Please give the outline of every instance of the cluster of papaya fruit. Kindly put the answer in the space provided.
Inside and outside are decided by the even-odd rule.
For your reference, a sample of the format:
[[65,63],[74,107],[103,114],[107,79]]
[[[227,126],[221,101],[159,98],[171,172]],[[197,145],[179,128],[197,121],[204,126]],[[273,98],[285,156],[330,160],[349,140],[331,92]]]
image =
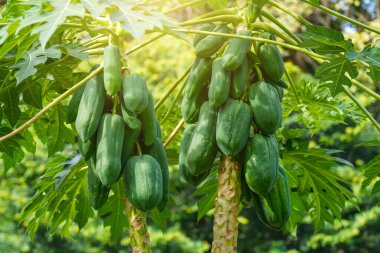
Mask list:
[[[200,184],[208,175],[219,151],[226,156],[242,160],[243,167],[242,180],[242,202],[247,206],[254,205],[257,215],[264,224],[274,229],[283,229],[289,217],[291,208],[290,196],[286,171],[279,163],[278,147],[275,135],[276,130],[281,126],[282,116],[281,102],[283,97],[283,88],[288,85],[280,79],[284,73],[284,65],[282,55],[275,44],[263,43],[254,46],[255,53],[251,50],[253,41],[242,38],[232,38],[227,45],[226,37],[202,34],[194,37],[194,43],[196,58],[188,77],[182,102],[182,115],[186,122],[191,124],[186,126],[181,140],[179,160],[180,171],[185,181],[194,185]],[[224,33],[230,33],[231,29],[225,25],[204,24],[200,30]],[[236,35],[251,36],[251,32],[243,29],[238,31]],[[264,33],[265,39],[273,39],[272,35]]]
[[74,123],[78,134],[79,151],[84,160],[88,162],[88,194],[91,206],[96,210],[103,206],[107,199],[112,185],[123,176],[128,198],[133,206],[143,211],[147,211],[157,207],[164,208],[169,196],[169,175],[167,158],[161,138],[161,128],[155,115],[153,98],[148,90],[145,80],[138,74],[132,73],[123,77],[121,66],[120,52],[118,46],[110,45],[104,49],[104,71],[91,79],[81,88],[75,92],[67,107],[67,123]]

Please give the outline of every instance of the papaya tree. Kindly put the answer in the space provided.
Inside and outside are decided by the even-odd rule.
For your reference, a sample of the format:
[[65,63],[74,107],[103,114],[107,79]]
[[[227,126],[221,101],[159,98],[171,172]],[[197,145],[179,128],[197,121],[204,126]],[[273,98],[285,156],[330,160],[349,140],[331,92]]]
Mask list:
[[[179,2],[139,1],[125,1],[47,0],[27,1],[9,0],[2,8],[0,19],[0,70],[2,74],[0,89],[0,154],[5,176],[8,169],[21,162],[27,153],[35,154],[39,142],[46,147],[49,156],[46,169],[35,188],[36,193],[23,208],[20,222],[26,224],[32,239],[41,225],[46,225],[51,233],[69,237],[73,223],[80,229],[86,226],[90,217],[101,219],[105,227],[110,227],[112,242],[119,241],[124,230],[128,230],[132,252],[151,252],[148,217],[163,231],[175,203],[169,175],[178,169],[184,184],[196,186],[195,195],[202,196],[198,202],[198,220],[211,211],[214,217],[212,252],[237,252],[239,216],[242,209],[253,206],[257,216],[264,225],[274,230],[295,234],[304,216],[309,216],[316,231],[340,218],[347,205],[357,206],[358,200],[351,190],[349,183],[332,169],[338,164],[353,165],[339,156],[337,150],[326,149],[313,143],[313,137],[324,132],[331,124],[344,124],[347,119],[358,125],[368,123],[375,131],[380,132],[380,125],[367,108],[380,100],[375,84],[380,82],[380,49],[378,41],[370,41],[361,49],[338,30],[314,24],[279,1],[269,0],[235,1],[214,1],[196,0]],[[155,93],[154,85],[136,69],[145,67],[131,64],[136,53],[170,36],[193,50],[193,59],[159,95]],[[365,31],[373,37],[380,35],[379,29],[350,18],[313,0],[302,0],[302,5],[334,17]],[[308,58],[316,67],[313,77],[301,80],[295,75],[283,57],[295,52]],[[378,156],[367,164],[365,185],[378,180]],[[278,19],[278,13],[292,19],[299,32],[293,31]],[[360,93],[369,97],[370,104],[364,104],[355,96]],[[358,73],[364,73],[372,83],[363,84]],[[362,145],[379,146],[379,141],[375,140]],[[181,54],[172,60],[182,61]]]

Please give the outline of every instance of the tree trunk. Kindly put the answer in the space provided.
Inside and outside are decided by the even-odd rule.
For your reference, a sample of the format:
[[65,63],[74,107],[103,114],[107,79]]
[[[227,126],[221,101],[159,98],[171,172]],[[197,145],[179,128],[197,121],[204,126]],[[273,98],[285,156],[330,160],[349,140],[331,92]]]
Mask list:
[[218,173],[218,189],[217,196],[215,200],[214,223],[213,231],[214,235],[212,246],[212,253],[234,253],[237,249],[238,227],[238,219],[241,190],[241,161],[222,155]]
[[146,218],[146,214],[132,206],[132,205],[126,197],[125,203],[129,224],[129,228],[130,242],[132,249],[132,253],[151,253],[151,247],[149,233],[147,227]]

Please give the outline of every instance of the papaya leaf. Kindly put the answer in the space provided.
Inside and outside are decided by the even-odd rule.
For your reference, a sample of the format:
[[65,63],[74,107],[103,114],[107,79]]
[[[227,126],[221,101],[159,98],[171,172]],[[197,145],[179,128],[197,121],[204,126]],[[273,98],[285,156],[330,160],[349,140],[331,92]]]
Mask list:
[[364,165],[362,169],[365,171],[364,175],[366,179],[362,182],[363,187],[367,187],[370,183],[376,180],[380,177],[380,155],[377,155],[377,156],[366,164]]
[[170,212],[166,207],[164,210],[160,211],[159,212],[158,208],[154,208],[151,212],[149,216],[157,227],[162,231],[166,231],[167,221],[170,217]]
[[116,242],[120,239],[123,231],[128,225],[128,220],[125,211],[125,203],[124,184],[122,180],[117,181],[119,182],[112,186],[112,191],[114,194],[109,196],[107,201],[100,209],[98,215],[103,217],[104,219],[103,223],[105,227],[110,227],[111,235],[111,241]]
[[313,49],[317,53],[325,55],[333,54],[337,54],[342,52],[346,52],[353,49],[353,45],[351,41],[345,40],[345,39],[342,33],[336,30],[322,26],[317,26],[312,25],[308,26],[305,32],[298,35],[303,41],[298,45],[305,48]]
[[20,24],[18,31],[19,31],[23,28],[35,24],[39,24],[33,29],[32,34],[38,34],[41,45],[42,51],[45,49],[47,43],[58,27],[66,21],[67,17],[74,17],[72,16],[83,18],[85,11],[83,5],[79,4],[73,3],[69,0],[63,0],[59,1],[50,1],[46,2],[40,1],[36,1],[28,3],[28,5],[32,5],[33,7],[26,11],[23,18],[21,19]]
[[357,200],[351,191],[346,187],[350,184],[330,170],[337,166],[337,159],[329,155],[327,151],[323,149],[314,148],[306,152],[291,151],[283,153],[283,161],[287,167],[292,167],[297,169],[287,170],[294,175],[292,176],[298,179],[298,192],[302,198],[303,202],[313,221],[315,230],[319,230],[323,228],[325,222],[332,224],[335,219],[341,220],[341,214],[345,206],[346,201],[348,201],[357,208]]
[[41,225],[47,225],[49,228],[49,234],[55,234],[59,230],[60,234],[66,237],[72,236],[69,228],[75,221],[82,228],[87,222],[88,218],[92,216],[93,212],[89,205],[89,201],[83,201],[83,191],[87,191],[86,185],[87,175],[87,171],[82,169],[84,166],[84,162],[76,157],[72,158],[61,155],[56,155],[48,160],[46,165],[47,169],[43,176],[40,178],[35,186],[36,192],[34,196],[27,202],[22,211],[20,223],[28,223],[27,230],[30,234],[31,238],[34,238],[36,232]]
[[328,83],[327,84],[332,96],[334,97],[343,91],[343,85],[350,87],[351,83],[350,79],[346,76],[346,72],[351,78],[355,78],[358,76],[358,72],[357,67],[355,63],[350,61],[343,57],[338,57],[340,58],[335,58],[327,62],[322,63],[316,70],[316,76],[321,78],[322,82]]

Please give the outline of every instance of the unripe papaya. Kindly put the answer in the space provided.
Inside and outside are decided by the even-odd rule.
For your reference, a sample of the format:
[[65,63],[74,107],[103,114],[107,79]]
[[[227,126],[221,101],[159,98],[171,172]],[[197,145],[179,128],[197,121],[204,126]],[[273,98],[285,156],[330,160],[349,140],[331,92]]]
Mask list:
[[188,183],[195,186],[199,185],[208,175],[210,171],[210,170],[206,171],[205,173],[198,176],[192,174],[188,166],[187,161],[188,152],[193,133],[196,128],[197,124],[192,124],[186,126],[181,138],[180,148],[179,153],[179,167],[180,173],[183,179]]
[[277,129],[281,126],[282,114],[282,109],[280,101],[279,96],[276,89],[273,85],[269,84],[264,81],[259,81],[251,86],[248,95],[250,104],[252,109],[254,121],[256,125],[261,131],[262,134],[267,135],[274,134]]
[[110,190],[110,187],[103,186],[98,176],[95,171],[95,157],[91,157],[88,162],[88,174],[87,178],[88,194],[90,205],[96,210],[103,206],[106,201],[107,201]]
[[105,89],[108,95],[112,96],[121,90],[121,84],[122,80],[121,73],[121,65],[119,48],[117,46],[113,45],[109,45],[105,47],[104,52],[104,83]]
[[278,161],[278,150],[277,143],[273,135],[269,136],[264,136],[256,133],[253,137],[249,138],[246,147],[244,157],[244,166],[245,178],[248,185],[252,191],[260,195],[264,195],[268,193],[273,187],[277,179],[279,162]]
[[105,93],[102,74],[98,74],[97,76],[91,79],[86,83],[85,87],[79,106],[75,124],[79,137],[85,142],[89,141],[97,129],[102,116],[105,99]]
[[277,230],[282,230],[285,226],[290,216],[291,210],[291,205],[290,192],[287,175],[285,170],[281,165],[279,169],[279,174],[275,185],[272,190],[271,189],[267,195],[261,196],[254,194],[254,203],[256,212],[261,222],[265,225],[272,229]]
[[158,207],[161,211],[162,210],[164,209],[166,204],[169,199],[169,168],[166,154],[164,146],[162,140],[156,136],[155,141],[152,145],[148,147],[144,147],[144,151],[143,149],[144,154],[151,155],[159,164],[161,169],[162,175],[163,192],[162,199]]
[[126,125],[125,128],[124,138],[123,142],[122,151],[121,161],[122,167],[123,168],[126,166],[127,162],[131,156],[135,146],[136,146],[136,142],[138,139],[139,135],[141,131],[141,124],[139,119],[137,119],[137,124],[135,128],[131,128],[130,126]]
[[257,53],[261,63],[262,68],[264,72],[266,78],[267,78],[273,82],[277,82],[280,81],[284,73],[284,65],[282,56],[279,50],[276,45],[272,44],[263,44],[259,46],[258,51]]
[[[251,47],[252,41],[244,39],[234,38],[233,38],[230,43],[223,56],[222,57],[222,63],[223,69],[230,71],[234,71],[235,70],[241,65],[243,61],[246,57],[248,52],[249,52]],[[246,30],[240,30],[237,35],[247,36],[251,36],[251,32],[250,32]]]
[[[195,47],[195,52],[198,58],[207,58],[211,56],[219,50],[222,46],[225,43],[226,39],[225,37],[219,36],[208,35],[200,41],[199,41]],[[218,25],[212,32],[225,33],[230,33],[231,29],[227,26],[223,24],[222,25]]]
[[130,159],[127,164],[126,168],[124,170],[124,177],[127,195],[129,200],[133,206],[143,211],[147,211],[151,210],[160,204],[163,194],[163,187],[162,174],[159,163],[150,155],[143,155],[141,156],[135,156]]
[[124,103],[127,109],[134,113],[139,114],[143,112],[148,106],[149,101],[148,100],[148,91],[145,80],[139,75],[135,73],[133,73],[125,77],[124,77],[122,86],[123,92]]
[[196,59],[193,64],[192,68],[189,74],[188,78],[186,82],[185,93],[185,94],[189,100],[194,99],[199,96],[204,87],[206,87],[211,75],[212,64],[212,60],[208,58],[206,59]]
[[217,153],[216,134],[217,110],[214,109],[208,101],[207,101],[202,104],[200,114],[199,121],[191,139],[189,146],[187,158],[187,163],[190,171],[192,175],[202,175],[211,169],[212,166]]
[[79,136],[78,140],[78,143],[79,151],[83,159],[86,161],[90,159],[90,157],[94,156],[96,153],[96,134],[94,134],[90,139],[89,141],[85,142],[83,142],[80,138]]
[[76,90],[73,95],[67,107],[66,112],[66,123],[69,124],[75,122],[78,113],[79,105],[82,97],[83,91],[84,93],[85,86],[82,86]]
[[244,93],[245,90],[248,83],[249,75],[248,65],[248,61],[246,57],[244,57],[242,64],[235,70],[232,73],[232,81],[230,91],[230,95],[231,97],[236,99],[240,99]]
[[123,101],[121,101],[121,113],[124,120],[127,126],[128,126],[133,129],[141,128],[141,123],[139,119],[138,119],[136,114],[131,111],[128,110],[125,105]]
[[[215,24],[211,23],[207,23],[203,24],[200,28],[201,31],[211,31],[216,27]],[[193,39],[193,44],[195,47],[198,43],[200,41],[208,35],[200,34],[196,34]]]
[[241,101],[232,99],[228,99],[226,103],[219,109],[217,120],[216,135],[216,140],[218,148],[220,149],[222,153],[228,156],[233,157],[239,154],[244,148],[249,137],[250,127],[252,119],[252,113],[249,105]]
[[141,132],[143,137],[143,141],[145,146],[149,146],[153,144],[156,136],[157,135],[156,124],[155,117],[156,119],[154,108],[154,103],[152,95],[148,92],[148,105],[146,109],[140,114],[141,126]]
[[121,175],[122,170],[121,163],[121,155],[124,137],[125,127],[124,121],[122,117],[118,115],[114,114],[104,114],[100,123],[97,135],[96,169],[96,171],[103,185],[109,186],[118,181]]
[[199,113],[200,113],[200,109],[203,103],[208,100],[208,91],[207,86],[203,86],[201,90],[198,95],[194,98],[189,99],[184,93],[184,95],[181,106],[181,111],[183,119],[184,118],[187,123],[193,123],[197,121],[198,121]]
[[229,94],[231,83],[231,72],[224,70],[222,64],[223,59],[219,57],[214,60],[212,65],[212,69],[211,80],[208,93],[209,100],[211,105],[215,108],[217,108],[221,106],[227,99]]

